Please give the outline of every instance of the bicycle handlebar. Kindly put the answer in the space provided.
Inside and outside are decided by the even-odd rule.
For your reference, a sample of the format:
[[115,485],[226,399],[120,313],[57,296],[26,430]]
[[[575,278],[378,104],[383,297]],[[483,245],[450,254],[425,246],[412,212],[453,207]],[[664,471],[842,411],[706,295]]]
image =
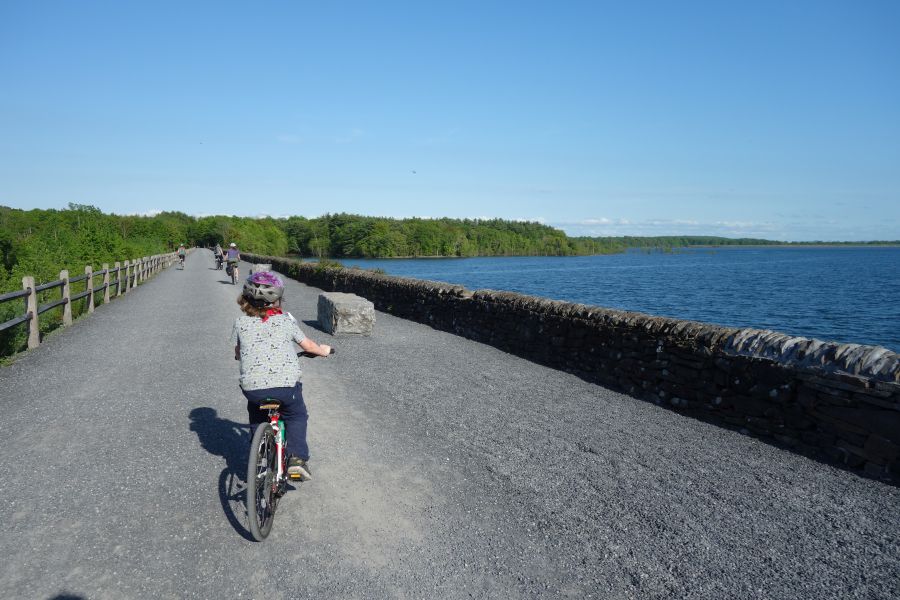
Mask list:
[[[314,358],[320,357],[320,355],[319,355],[304,351],[300,351],[302,352],[297,352],[297,356],[299,357]],[[335,353],[335,349],[331,347],[329,354],[330,355],[336,354]]]

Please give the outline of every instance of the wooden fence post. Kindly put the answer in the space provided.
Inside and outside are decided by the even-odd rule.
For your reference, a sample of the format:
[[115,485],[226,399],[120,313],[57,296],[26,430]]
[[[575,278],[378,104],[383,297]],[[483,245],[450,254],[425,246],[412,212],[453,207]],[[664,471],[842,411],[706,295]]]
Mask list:
[[122,293],[122,274],[121,265],[120,261],[116,261],[115,264],[117,285],[116,296],[120,296]]
[[110,301],[110,282],[109,263],[103,263],[102,267],[104,271],[104,278],[103,282],[104,286],[104,304],[108,304]]
[[40,343],[40,337],[38,307],[35,281],[32,276],[26,276],[22,278],[23,290],[30,290],[26,300],[26,312],[31,314],[28,324],[29,332],[27,346],[29,350],[38,347]]
[[142,282],[146,281],[149,277],[148,267],[149,265],[149,257],[142,257]]
[[86,290],[89,294],[86,296],[88,312],[89,314],[94,312],[94,307],[93,274],[92,266],[85,266],[85,273],[87,277],[86,282]]
[[63,305],[63,326],[70,326],[72,323],[71,288],[70,286],[68,270],[62,270],[59,275],[59,278],[63,281],[62,290],[62,298],[66,301]]
[[125,292],[127,293],[130,289],[130,263],[129,259],[124,261],[125,281]]

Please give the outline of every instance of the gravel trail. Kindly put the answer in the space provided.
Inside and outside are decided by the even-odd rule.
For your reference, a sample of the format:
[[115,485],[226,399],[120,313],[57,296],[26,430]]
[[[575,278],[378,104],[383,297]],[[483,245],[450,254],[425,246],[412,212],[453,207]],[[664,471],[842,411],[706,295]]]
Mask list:
[[312,338],[336,346],[335,357],[304,361],[304,392],[310,411],[310,440],[314,478],[283,498],[271,536],[262,544],[248,540],[243,492],[249,431],[229,337],[238,289],[213,268],[210,252],[191,253],[184,271],[172,268],[0,369],[0,556],[0,598],[47,598],[59,595],[92,598],[900,598],[900,489],[850,474],[529,362],[484,345],[378,312],[374,336],[327,336],[313,324],[319,290],[288,280],[285,304]]

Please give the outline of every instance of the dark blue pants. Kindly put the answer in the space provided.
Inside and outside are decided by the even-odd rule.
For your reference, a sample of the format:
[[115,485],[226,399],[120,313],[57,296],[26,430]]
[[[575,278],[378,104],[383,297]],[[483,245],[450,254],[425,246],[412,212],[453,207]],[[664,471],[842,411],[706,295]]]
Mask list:
[[306,441],[308,414],[302,394],[302,385],[299,381],[294,387],[285,387],[254,390],[242,390],[248,401],[247,406],[250,424],[254,426],[260,423],[268,422],[268,413],[258,407],[268,399],[275,399],[281,402],[280,412],[285,428],[287,455],[294,455],[304,460],[309,460],[309,449]]

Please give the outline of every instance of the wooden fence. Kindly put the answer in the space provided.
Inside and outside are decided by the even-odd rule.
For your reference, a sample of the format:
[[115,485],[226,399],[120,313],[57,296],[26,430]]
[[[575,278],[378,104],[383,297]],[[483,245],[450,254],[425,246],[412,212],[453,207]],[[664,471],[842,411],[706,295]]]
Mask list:
[[[33,275],[23,277],[23,290],[0,294],[0,304],[22,298],[25,303],[25,313],[0,324],[0,332],[25,323],[28,323],[28,349],[36,348],[41,342],[39,323],[39,315],[58,307],[62,307],[62,326],[66,327],[72,324],[72,303],[86,297],[87,313],[93,313],[99,294],[103,294],[103,304],[109,303],[112,297],[117,297],[125,294],[178,260],[176,253],[168,253],[122,262],[117,261],[111,269],[107,263],[102,264],[102,270],[94,272],[91,266],[86,266],[83,275],[70,278],[68,270],[61,271],[58,280],[36,285]],[[61,298],[43,305],[38,305],[38,294],[44,291],[62,287]],[[72,285],[84,281],[84,291],[72,294]],[[95,286],[95,282],[102,277],[102,282]]]

